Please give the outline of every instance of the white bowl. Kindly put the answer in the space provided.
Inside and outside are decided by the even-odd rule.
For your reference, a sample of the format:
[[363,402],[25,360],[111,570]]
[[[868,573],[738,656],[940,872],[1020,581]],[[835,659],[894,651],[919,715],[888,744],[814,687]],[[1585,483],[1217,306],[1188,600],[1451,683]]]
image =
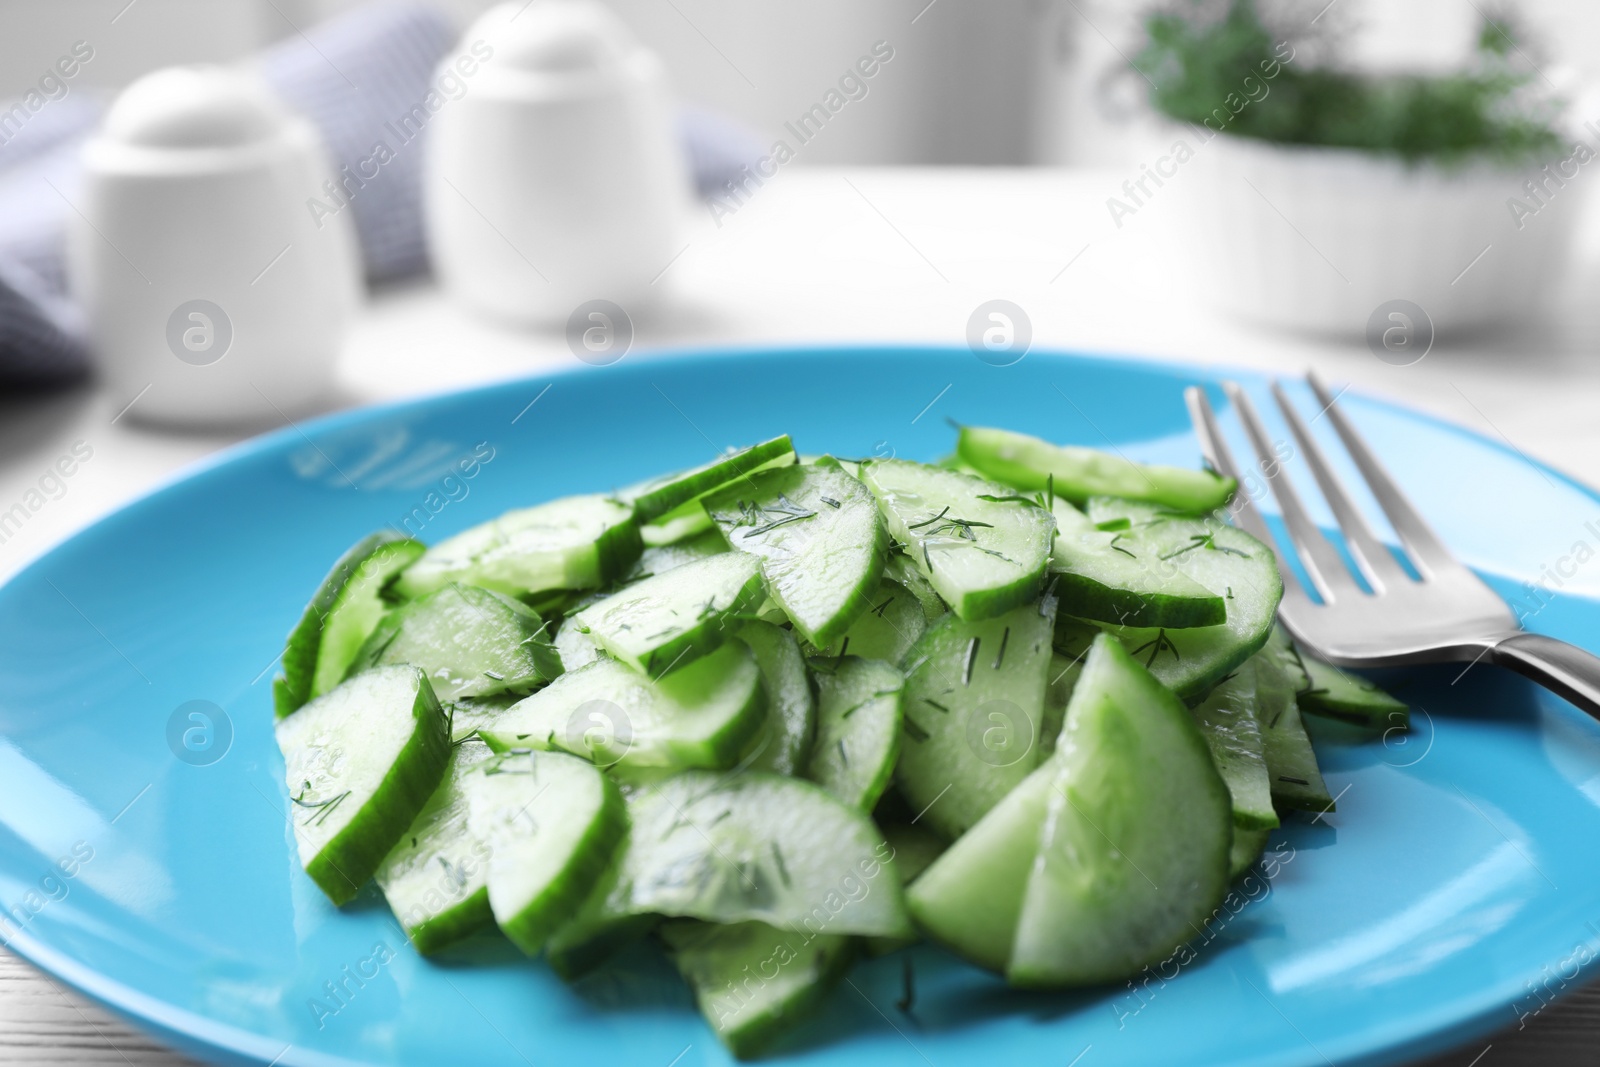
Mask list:
[[[1186,127],[1174,133],[1197,150],[1193,159],[1174,168],[1182,194],[1182,245],[1197,283],[1210,303],[1240,317],[1291,330],[1348,335],[1363,333],[1377,308],[1394,300],[1410,301],[1424,309],[1436,332],[1463,332],[1518,320],[1536,312],[1569,260],[1573,224],[1600,163],[1567,163],[1571,178],[1547,179],[1535,168],[1515,169],[1483,162],[1454,166],[1416,164],[1356,150],[1280,145],[1220,133],[1204,142]],[[1523,188],[1530,177],[1547,181],[1543,205]],[[1513,199],[1538,209],[1535,213],[1513,212]]]

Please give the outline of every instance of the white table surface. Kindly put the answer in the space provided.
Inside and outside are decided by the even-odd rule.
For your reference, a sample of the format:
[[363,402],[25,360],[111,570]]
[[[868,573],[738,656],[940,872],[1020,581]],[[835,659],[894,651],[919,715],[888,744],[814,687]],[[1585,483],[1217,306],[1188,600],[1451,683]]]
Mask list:
[[[769,345],[863,340],[963,344],[968,316],[983,301],[1003,297],[1023,307],[1033,323],[1034,345],[1298,373],[1310,367],[1359,391],[1382,394],[1494,437],[1595,486],[1600,483],[1600,363],[1593,357],[1597,302],[1583,298],[1600,282],[1600,242],[1582,235],[1579,261],[1547,307],[1522,326],[1466,343],[1440,343],[1417,365],[1397,368],[1377,360],[1362,342],[1288,336],[1217,318],[1194,300],[1171,242],[1169,205],[1158,201],[1116,230],[1103,206],[1127,175],[1120,172],[983,169],[788,169],[719,226],[698,215],[679,256],[663,267],[659,311],[635,316],[635,351],[707,345]],[[60,499],[51,501],[0,549],[0,581],[67,535],[165,480],[182,467],[244,434],[174,434],[139,425],[128,400],[92,385],[56,394],[0,397],[0,511],[18,499],[58,457],[81,439],[94,449]],[[518,332],[474,319],[423,280],[375,293],[344,347],[336,407],[429,393],[565,367],[574,360],[561,333]],[[0,1063],[185,1063],[18,960],[0,951]],[[1600,1034],[1599,986],[1544,1011],[1524,1029],[1478,1042],[1433,1065],[1468,1064],[1482,1054],[1482,1067],[1592,1062]]]

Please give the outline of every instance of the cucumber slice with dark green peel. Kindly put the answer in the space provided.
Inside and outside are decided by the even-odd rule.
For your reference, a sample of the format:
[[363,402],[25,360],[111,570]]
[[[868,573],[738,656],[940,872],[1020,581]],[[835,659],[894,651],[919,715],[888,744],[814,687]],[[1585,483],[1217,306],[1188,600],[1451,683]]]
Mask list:
[[1110,637],[1100,637],[1091,650],[1069,706],[1063,739],[1052,759],[1055,775],[1048,789],[1048,803],[1006,973],[1010,983],[1028,988],[1082,985],[1122,979],[1159,960],[1196,935],[1226,894],[1233,827],[1229,793],[1187,708]]
[[742,449],[727,453],[704,465],[651,480],[621,491],[617,498],[632,505],[639,523],[648,523],[757,470],[785,462],[795,463],[793,445],[787,434]]
[[659,933],[673,960],[694,994],[700,1011],[720,1041],[738,1058],[753,1057],[811,1013],[842,977],[855,957],[855,939],[848,936],[787,931],[757,922],[723,925],[676,919],[661,926]]
[[879,584],[871,606],[834,645],[820,654],[825,657],[848,655],[895,664],[899,663],[927,628],[927,622],[922,606],[914,596],[898,583],[886,579]]
[[1192,712],[1208,745],[1217,769],[1228,787],[1232,802],[1234,827],[1244,829],[1268,829],[1280,825],[1273,803],[1258,714],[1256,673],[1253,659],[1218,685]]
[[414,540],[398,540],[379,545],[359,565],[340,591],[323,624],[311,694],[313,698],[329,691],[342,681],[370,634],[377,628],[390,606],[379,595],[395,576],[424,554],[426,546]]
[[726,776],[690,770],[643,791],[628,802],[632,828],[606,896],[583,920],[598,927],[648,913],[726,923],[753,921],[811,934],[905,936],[912,932],[889,848],[870,819],[808,782],[761,773]]
[[401,596],[416,598],[452,582],[480,586],[518,597],[550,591],[599,588],[626,570],[639,556],[642,546],[631,507],[600,494],[565,498],[530,508],[516,510],[436,544],[401,574],[394,587]]
[[407,603],[382,618],[350,665],[351,675],[385,665],[410,664],[423,669],[437,696],[443,701],[490,696],[504,692],[526,692],[561,674],[562,664],[539,615],[515,600],[485,588],[452,584]]
[[572,619],[599,646],[615,658],[654,678],[686,665],[722,645],[739,615],[755,611],[766,595],[757,559],[746,554],[729,552],[703,559],[640,581],[578,612]]
[[1039,740],[1041,757],[1046,757],[1054,751],[1064,722],[1067,707],[1083,667],[1083,657],[1071,658],[1053,652],[1050,665]]
[[398,921],[420,954],[432,954],[494,921],[487,892],[487,868],[490,851],[487,842],[472,833],[468,825],[468,800],[463,784],[465,777],[492,755],[487,747],[473,740],[454,745],[445,777],[406,832],[382,862],[374,876]]
[[303,869],[336,905],[353,898],[404,834],[442,781],[450,751],[446,719],[425,676],[415,667],[397,665],[360,674],[277,722],[274,732],[285,762],[294,834]]
[[710,654],[654,682],[613,659],[604,658],[570,673],[502,713],[492,724],[479,729],[479,736],[497,752],[524,749],[559,750],[588,759],[600,766],[725,769],[734,765],[745,745],[761,727],[766,705],[761,675],[752,651],[741,642],[729,642]]
[[908,591],[917,601],[927,622],[933,622],[948,612],[948,607],[925,576],[902,551],[893,551],[887,559],[884,574],[885,580],[893,581]]
[[1101,495],[1140,500],[1191,513],[1209,512],[1225,504],[1237,486],[1234,480],[1200,470],[1138,464],[1123,457],[1088,448],[1055,445],[1040,438],[1001,429],[977,427],[961,427],[957,448],[960,458],[994,480],[1024,491],[1053,490],[1055,495],[1080,504],[1091,497]]
[[1265,829],[1249,830],[1235,826],[1234,834],[1229,856],[1229,882],[1235,881],[1256,864],[1263,854],[1271,832]]
[[906,554],[956,615],[969,620],[990,618],[1037,598],[1044,584],[1055,523],[1050,513],[997,485],[967,475],[907,461],[885,460],[862,465],[862,480],[879,503],[891,536],[906,549]]
[[503,693],[488,697],[459,699],[442,705],[450,730],[451,742],[456,744],[474,736],[480,728],[488,727],[505,711],[523,698],[522,694]]
[[861,483],[840,471],[794,465],[755,472],[705,503],[731,547],[759,558],[769,592],[802,637],[819,649],[828,647],[874,604],[871,598],[881,578],[889,541],[875,503]]
[[1321,775],[1310,740],[1303,725],[1295,696],[1293,681],[1271,654],[1261,654],[1250,661],[1256,672],[1258,709],[1263,748],[1273,800],[1280,806],[1319,813],[1335,811],[1335,803]]
[[918,926],[927,936],[977,965],[1003,974],[1010,959],[1029,874],[1033,867],[1056,770],[1053,760],[1044,762],[960,837],[907,889],[907,905]]
[[1279,624],[1274,630],[1267,646],[1295,688],[1299,710],[1355,725],[1384,731],[1409,728],[1409,707],[1367,680],[1309,656]]
[[[284,717],[317,695],[316,684],[327,619],[354,576],[362,573],[361,595],[351,594],[349,619],[339,627],[343,635],[329,644],[330,652],[342,656],[350,634],[362,612],[356,605],[365,606],[365,594],[370,591],[374,599],[394,573],[385,564],[420,555],[421,544],[385,530],[364,537],[342,555],[322,581],[287,640],[282,658],[283,672],[273,683],[276,718]],[[366,636],[364,632],[348,651],[352,655]],[[382,582],[373,588],[370,581],[386,570]],[[349,661],[347,657],[338,669],[341,679]],[[381,606],[372,619],[373,624],[382,612]],[[370,559],[375,563],[371,568],[364,567]]]
[[900,748],[904,678],[897,669],[884,662],[851,656],[811,660],[811,667],[818,691],[816,736],[805,775],[843,803],[870,812],[891,780]]
[[665,573],[677,567],[729,551],[726,543],[718,532],[711,528],[707,517],[707,528],[693,536],[674,543],[645,547],[640,556],[624,575],[622,581],[630,583]]
[[652,522],[642,524],[639,528],[642,545],[652,547],[663,547],[678,544],[714,529],[715,526],[700,500],[693,500],[661,516]]
[[588,762],[557,752],[518,752],[490,756],[465,780],[471,832],[489,844],[487,892],[495,920],[509,939],[530,956],[539,954],[551,934],[577,913],[607,867],[627,827],[624,803],[615,784]]
[[1041,759],[1039,741],[1050,663],[1053,602],[1023,605],[995,619],[971,623],[952,614],[935,623],[906,657],[903,738],[896,777],[907,802],[933,829],[950,840],[959,837],[1026,777]]
[[603,658],[604,654],[593,637],[569,615],[562,623],[556,634],[553,644],[565,672],[571,672]]
[[1078,617],[1127,626],[1182,628],[1221,625],[1226,621],[1226,600],[1187,576],[1175,561],[1160,559],[1167,547],[1164,542],[1150,543],[1141,535],[1143,527],[1104,532],[1068,502],[1059,499],[1053,510],[1059,528],[1050,559],[1053,588],[1063,612]]
[[739,767],[789,776],[800,775],[812,749],[816,725],[815,703],[807,670],[796,639],[788,631],[770,623],[753,620],[744,623],[738,632],[739,639],[751,649],[760,670],[767,711],[761,727],[748,743],[738,762]]

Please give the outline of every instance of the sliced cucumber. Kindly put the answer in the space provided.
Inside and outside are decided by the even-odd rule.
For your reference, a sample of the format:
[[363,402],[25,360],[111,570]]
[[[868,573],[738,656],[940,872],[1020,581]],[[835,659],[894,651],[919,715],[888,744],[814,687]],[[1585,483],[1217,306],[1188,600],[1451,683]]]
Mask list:
[[765,595],[758,560],[747,554],[730,552],[689,563],[662,574],[646,578],[582,610],[571,618],[597,645],[621,661],[650,676],[657,677],[688,664],[723,644],[738,615],[756,610]]
[[840,980],[855,956],[855,939],[848,936],[785,931],[757,921],[724,925],[677,919],[662,925],[660,932],[674,962],[692,990],[702,1014],[718,1038],[738,1058],[751,1058],[809,1014]]
[[[365,537],[345,552],[325,577],[287,639],[283,655],[283,674],[274,680],[275,716],[282,719],[312,698],[333,687],[317,688],[329,616],[354,578],[358,579],[341,616],[345,622],[335,622],[336,636],[327,643],[330,673],[336,668],[339,676],[332,679],[333,686],[342,678],[351,656],[367,634],[352,637],[366,613],[368,593],[376,605],[377,595],[394,573],[394,565],[404,566],[425,548],[419,543],[384,530]],[[370,621],[374,624],[383,611],[380,605]]]
[[1083,657],[1069,658],[1054,652],[1051,658],[1039,740],[1041,757],[1047,756],[1054,751],[1064,722],[1067,707],[1083,667]]
[[761,675],[753,653],[741,642],[731,642],[681,669],[654,681],[607,657],[569,673],[502,713],[492,724],[479,729],[479,734],[496,752],[523,749],[559,750],[589,759],[601,766],[723,769],[733,766],[746,743],[759,729],[766,710]]
[[822,655],[835,657],[847,654],[892,664],[898,664],[927,628],[927,622],[922,606],[914,596],[898,583],[886,579],[879,584],[871,606],[832,647],[823,651]]
[[403,597],[416,598],[452,582],[481,586],[517,597],[549,591],[598,588],[622,573],[640,554],[642,546],[631,508],[602,494],[564,498],[531,508],[513,510],[435,545],[401,574],[394,587]]
[[464,780],[492,754],[481,742],[468,741],[454,745],[445,777],[401,839],[388,854],[374,875],[394,914],[416,949],[426,956],[493,922],[487,888],[489,843],[470,831]]
[[692,500],[652,521],[639,526],[642,545],[653,547],[671,546],[713,530],[715,526],[700,500]]
[[1230,792],[1235,827],[1249,830],[1275,828],[1280,822],[1274,809],[1258,714],[1256,671],[1252,659],[1214,688],[1204,701],[1194,708],[1193,714],[1210,749],[1214,763]]
[[816,723],[815,704],[806,667],[796,639],[786,630],[770,623],[752,620],[741,626],[738,636],[751,650],[760,669],[767,710],[761,727],[748,743],[738,763],[747,769],[796,777],[804,767],[812,749]]
[[604,654],[591,634],[569,616],[562,623],[556,634],[553,644],[565,672],[572,672],[601,658]]
[[1294,686],[1297,703],[1300,710],[1360,726],[1386,731],[1392,729],[1409,729],[1409,707],[1362,677],[1348,673],[1335,666],[1316,659],[1299,648],[1282,626],[1277,625],[1267,646]]
[[907,891],[908,908],[920,928],[930,937],[975,964],[1003,974],[1010,960],[1027,884],[1035,859],[1057,768],[1049,761],[1036,769],[931,864]]
[[1220,625],[1226,621],[1226,600],[1184,574],[1174,561],[1161,560],[1164,543],[1151,543],[1142,536],[1142,528],[1104,532],[1068,502],[1057,500],[1054,512],[1059,528],[1052,552],[1051,572],[1061,611],[1074,616],[1126,626],[1181,628]]
[[425,671],[437,696],[444,701],[490,696],[504,692],[526,692],[561,674],[562,663],[546,632],[547,626],[536,612],[502,594],[478,587],[450,584],[405,604],[382,618],[350,665],[351,674],[387,665],[411,664]]
[[1186,512],[1208,512],[1225,504],[1237,486],[1233,479],[1198,470],[1139,464],[1122,457],[1087,448],[1055,445],[1040,438],[1001,429],[977,427],[961,427],[957,449],[961,459],[996,480],[1023,491],[1053,490],[1054,494],[1080,504],[1092,496],[1104,495],[1147,501]]
[[704,465],[651,480],[622,491],[617,495],[623,502],[632,504],[636,516],[641,523],[647,523],[759,469],[784,462],[795,463],[792,443],[787,434],[742,449],[727,453]]
[[1301,719],[1294,691],[1294,683],[1272,654],[1261,654],[1252,659],[1257,679],[1257,696],[1263,747],[1273,800],[1279,805],[1319,813],[1337,810],[1320,772],[1312,746]]
[[645,547],[640,556],[623,576],[623,581],[629,583],[665,573],[679,566],[728,552],[728,547],[719,533],[711,528],[707,517],[707,528],[695,535],[674,543]]
[[1252,830],[1242,829],[1236,825],[1229,855],[1229,882],[1235,881],[1256,864],[1263,854],[1271,832],[1265,829]]
[[1040,759],[1039,741],[1051,655],[1052,601],[1024,605],[994,619],[971,623],[952,614],[935,623],[907,656],[904,701],[904,736],[896,777],[906,800],[938,832],[950,840],[960,836],[1027,776]]
[[490,846],[487,879],[488,897],[496,923],[511,941],[529,955],[538,955],[551,933],[577,913],[607,866],[627,827],[624,804],[616,785],[589,763],[565,754],[553,752],[518,752],[491,756],[466,779],[470,830]]
[[922,610],[925,621],[933,622],[948,612],[948,607],[928,580],[907,555],[900,551],[892,551],[886,562],[884,574],[886,580],[890,580],[903,587],[914,596]]
[[336,905],[352,899],[406,832],[442,780],[450,750],[446,719],[424,674],[413,666],[380,668],[355,677],[276,723],[276,739],[284,757],[294,833],[303,869]]
[[954,613],[967,620],[990,619],[1039,596],[1049,562],[1054,521],[1050,513],[990,482],[940,468],[899,460],[884,460],[862,465],[862,480],[879,503],[890,533]]
[[818,692],[816,739],[805,775],[845,804],[870,812],[890,782],[901,746],[903,674],[885,662],[851,656],[813,660],[811,665]]
[[804,933],[904,936],[912,931],[888,846],[867,815],[844,805],[811,783],[757,772],[731,777],[691,770],[643,791],[628,802],[632,827],[606,898],[587,919],[602,926],[648,913],[726,923],[754,921]]
[[442,705],[450,727],[451,740],[453,744],[475,736],[479,729],[489,726],[506,710],[523,698],[520,694],[503,693],[488,697],[461,699]]
[[376,629],[388,608],[380,594],[390,581],[426,551],[424,544],[409,539],[387,542],[377,547],[359,565],[340,591],[324,620],[311,694],[314,698],[328,692],[342,681],[369,635]]
[[1183,705],[1110,637],[1100,637],[1091,650],[1069,706],[1063,738],[1051,763],[1056,764],[1036,858],[1027,882],[1006,976],[1014,985],[1032,987],[1080,985],[1121,979],[1162,958],[1197,933],[1226,894],[1232,829],[1231,801],[1199,730]]
[[827,648],[872,606],[871,598],[881,578],[889,541],[873,499],[860,482],[840,471],[801,466],[789,466],[756,472],[708,500],[706,506],[732,548],[758,556],[769,592],[799,633],[816,648]]

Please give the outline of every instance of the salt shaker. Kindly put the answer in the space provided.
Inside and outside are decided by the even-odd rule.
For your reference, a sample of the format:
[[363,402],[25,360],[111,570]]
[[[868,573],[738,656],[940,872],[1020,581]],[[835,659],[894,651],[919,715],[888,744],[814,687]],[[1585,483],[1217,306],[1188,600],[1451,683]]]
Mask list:
[[73,290],[86,309],[99,370],[118,404],[130,402],[129,419],[199,427],[270,424],[309,408],[330,385],[343,333],[360,295],[359,254],[349,214],[325,209],[333,171],[316,130],[247,74],[218,67],[161,69],[132,83],[111,106],[102,126],[83,148],[83,185],[76,195],[69,241],[69,272]]
[[611,300],[630,313],[652,301],[655,280],[676,254],[690,188],[686,166],[675,139],[662,65],[606,8],[590,0],[546,0],[536,4],[509,2],[492,9],[468,30],[457,50],[443,61],[435,83],[458,90],[443,95],[430,120],[424,184],[428,233],[435,269],[447,290],[470,307],[519,324],[564,323],[581,303]]

